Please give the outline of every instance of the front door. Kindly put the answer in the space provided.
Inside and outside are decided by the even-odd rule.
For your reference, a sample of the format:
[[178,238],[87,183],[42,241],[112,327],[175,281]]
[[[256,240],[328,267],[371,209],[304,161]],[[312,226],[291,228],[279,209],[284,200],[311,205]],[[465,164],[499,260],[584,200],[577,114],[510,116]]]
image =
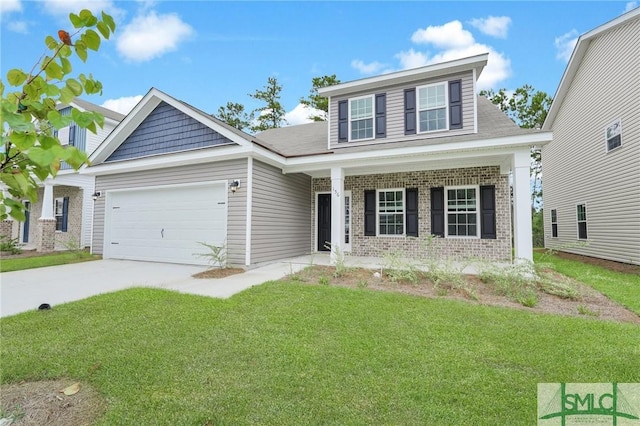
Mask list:
[[331,235],[331,194],[318,194],[318,214],[317,237],[317,251],[330,251]]
[[24,201],[25,211],[25,219],[23,225],[23,231],[22,242],[27,244],[29,237],[30,214],[30,208],[31,206],[29,201]]

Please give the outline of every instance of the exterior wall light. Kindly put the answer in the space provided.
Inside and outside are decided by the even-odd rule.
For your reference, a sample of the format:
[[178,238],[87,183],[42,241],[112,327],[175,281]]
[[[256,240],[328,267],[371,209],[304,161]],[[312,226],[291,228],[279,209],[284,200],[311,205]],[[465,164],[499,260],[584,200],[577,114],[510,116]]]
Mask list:
[[102,196],[102,195],[101,191],[97,191],[93,193],[92,196],[93,201],[95,201]]
[[235,193],[240,186],[240,180],[233,180],[229,185],[229,187],[232,193]]

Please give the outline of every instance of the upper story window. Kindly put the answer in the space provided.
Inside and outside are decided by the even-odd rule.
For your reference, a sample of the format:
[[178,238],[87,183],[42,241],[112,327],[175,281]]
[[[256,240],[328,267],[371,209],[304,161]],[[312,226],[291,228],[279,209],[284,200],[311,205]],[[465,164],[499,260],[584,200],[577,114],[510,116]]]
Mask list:
[[367,96],[366,97],[354,98],[349,100],[349,117],[350,139],[352,141],[357,140],[372,139],[374,136],[374,96]]
[[606,145],[607,152],[608,152],[621,146],[621,121],[622,120],[618,119],[606,127],[605,131]]
[[417,89],[418,95],[418,132],[429,132],[433,131],[444,130],[448,128],[447,121],[447,83],[441,83],[418,87]]
[[59,140],[61,145],[68,145],[75,146],[75,131],[76,129],[74,124],[62,128],[57,131],[57,136]]

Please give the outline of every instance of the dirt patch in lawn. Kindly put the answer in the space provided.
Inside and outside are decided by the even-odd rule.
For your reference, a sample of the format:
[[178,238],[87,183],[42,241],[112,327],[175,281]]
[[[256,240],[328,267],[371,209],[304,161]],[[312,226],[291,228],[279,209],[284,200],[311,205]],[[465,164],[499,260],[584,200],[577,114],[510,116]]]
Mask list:
[[561,290],[571,293],[573,297],[562,297],[543,291],[544,284],[537,284],[527,287],[526,297],[520,300],[533,306],[525,306],[512,295],[505,295],[493,285],[482,281],[478,276],[458,274],[457,281],[441,281],[436,285],[424,272],[417,272],[415,280],[394,279],[393,276],[384,271],[359,268],[349,268],[337,275],[335,267],[314,265],[288,278],[314,285],[331,285],[372,290],[398,292],[422,297],[455,299],[477,304],[506,307],[536,312],[585,317],[640,324],[640,316],[616,303],[590,287],[551,270],[543,270],[547,291],[551,292]]
[[640,266],[613,261],[586,256],[579,255],[565,252],[556,252],[555,254],[559,257],[566,259],[573,260],[588,264],[602,267],[613,271],[622,273],[640,275]]
[[80,390],[72,395],[66,395],[60,391],[77,382],[67,379],[31,382],[2,385],[0,389],[0,402],[2,417],[12,420],[11,425],[37,426],[60,425],[94,425],[98,418],[102,416],[106,408],[106,402],[97,392],[87,385],[80,383]]
[[192,275],[195,278],[203,279],[216,278],[221,278],[241,273],[246,272],[241,268],[237,268],[230,267],[226,268],[217,268],[211,269]]

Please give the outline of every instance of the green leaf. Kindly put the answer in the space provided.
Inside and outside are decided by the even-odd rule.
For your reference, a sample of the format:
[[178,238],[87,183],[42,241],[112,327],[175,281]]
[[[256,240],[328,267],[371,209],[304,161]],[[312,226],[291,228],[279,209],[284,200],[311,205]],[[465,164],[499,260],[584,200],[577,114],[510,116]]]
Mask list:
[[79,16],[73,13],[70,13],[69,18],[74,28],[81,28],[83,25],[83,23]]
[[110,35],[110,31],[108,26],[103,22],[102,21],[97,23],[97,28],[98,30],[105,39],[109,39]]
[[101,41],[100,37],[94,30],[88,29],[81,37],[83,41],[85,41],[86,44],[89,49],[96,51],[99,49]]
[[[52,136],[44,135],[40,135],[39,139],[39,143],[42,148],[45,149],[50,149],[54,147],[58,147],[60,146],[60,142],[58,138]],[[70,121],[66,124],[69,125]]]
[[84,62],[86,62],[87,56],[86,46],[81,40],[76,42],[75,47],[75,51],[79,58]]
[[91,122],[86,126],[87,130],[91,131],[92,133],[97,134],[96,124],[95,122]]
[[68,104],[72,102],[75,97],[74,93],[67,87],[66,86],[62,88],[61,88],[60,92],[61,92],[59,101],[60,100],[63,104]]
[[62,67],[52,60],[51,62],[49,62],[45,69],[45,72],[48,78],[52,79],[56,79],[61,80],[64,76],[64,74],[62,70]]
[[37,139],[35,132],[20,132],[14,131],[10,133],[9,138],[16,148],[22,151],[26,150],[34,146]]
[[66,87],[67,87],[73,92],[76,97],[81,95],[83,92],[83,88],[81,84],[76,80],[72,78],[69,78],[66,82]]
[[10,85],[15,86],[19,86],[25,82],[28,76],[26,73],[21,70],[17,69],[11,69],[7,74],[7,80]]
[[93,116],[93,112],[82,112],[74,108],[71,111],[71,116],[74,122],[80,127],[85,128],[89,125],[94,122]]
[[102,19],[108,26],[111,30],[113,32],[115,32],[116,28],[116,25],[112,17],[104,12],[102,12],[101,15],[102,15]]
[[64,45],[60,48],[59,52],[59,56],[65,58],[67,58],[71,56],[72,55],[72,51],[70,46],[66,45]]
[[62,57],[60,59],[62,70],[65,75],[71,73],[72,69],[72,67],[71,63],[68,58]]
[[53,152],[49,149],[44,149],[41,147],[36,146],[26,151],[26,153],[29,159],[38,165],[42,167],[47,167],[55,160],[55,156]]
[[48,48],[52,50],[58,47],[58,42],[50,35],[45,38],[45,43]]
[[80,13],[80,18],[83,22],[83,26],[86,27],[90,27],[95,26],[97,22],[97,18],[92,14],[92,12],[86,9],[82,9]]

